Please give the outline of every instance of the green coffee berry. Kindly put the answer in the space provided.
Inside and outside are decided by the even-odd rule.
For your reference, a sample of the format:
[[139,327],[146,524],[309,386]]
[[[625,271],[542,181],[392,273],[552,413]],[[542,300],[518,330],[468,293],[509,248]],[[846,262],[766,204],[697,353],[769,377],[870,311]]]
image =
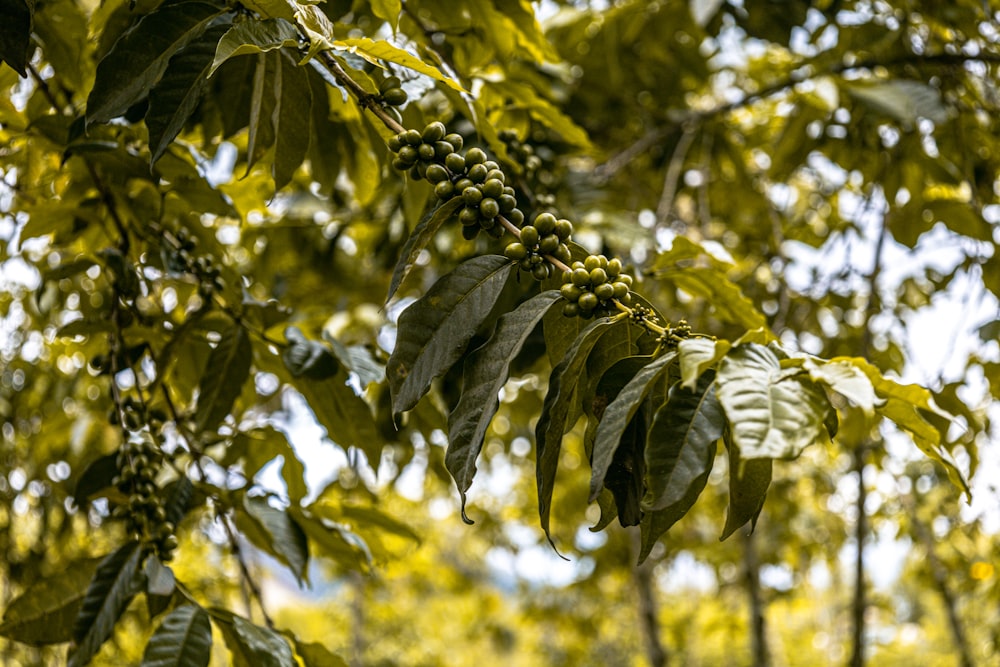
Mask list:
[[422,142],[422,137],[419,131],[414,129],[410,129],[403,132],[400,136],[404,143],[414,147],[419,146]]
[[[486,179],[488,171],[484,165],[480,164],[475,164],[469,168],[467,176],[476,183],[483,183]],[[468,164],[468,157],[466,161]]]
[[443,141],[438,141],[433,144],[436,159],[440,160],[444,160],[448,155],[452,153],[454,149],[450,143]]
[[620,300],[629,293],[629,287],[622,282],[614,282],[612,287],[613,289],[613,297]]
[[521,242],[515,242],[505,246],[504,255],[510,259],[518,261],[528,257],[528,250]]
[[530,271],[534,266],[531,262],[531,256],[527,256],[523,258],[518,262],[520,269],[527,271]]
[[561,261],[565,264],[567,264],[571,261],[572,257],[571,251],[567,245],[561,244],[557,249],[553,255],[555,257]]
[[534,226],[538,229],[540,234],[543,236],[550,234],[554,231],[556,220],[555,216],[550,213],[541,213],[534,219]]
[[425,143],[433,143],[442,140],[446,134],[446,128],[444,124],[438,121],[435,121],[428,124],[424,129],[422,133],[422,138]]
[[487,179],[494,179],[500,181],[502,188],[505,181],[505,176],[502,170],[496,169],[489,169],[487,175]]
[[[487,157],[484,151],[477,147],[473,147],[466,153],[465,160],[468,165],[475,165],[484,163],[486,161]],[[490,170],[486,169],[486,173]]]
[[529,225],[521,229],[521,241],[526,247],[533,248],[539,243],[539,237],[538,230],[533,226]]
[[461,178],[454,183],[456,192],[464,192],[467,188],[476,186],[470,179],[466,178]]
[[584,268],[580,267],[572,270],[572,283],[580,287],[584,287],[590,285],[590,273]]
[[497,201],[491,198],[483,198],[479,205],[480,214],[485,218],[492,219],[499,215],[500,210]]
[[402,147],[403,143],[399,136],[400,135],[394,135],[387,140],[387,145],[390,151],[394,152],[398,152],[401,147]]
[[560,241],[565,241],[570,238],[573,228],[571,222],[565,219],[558,219],[554,228],[554,232],[558,237]]
[[492,160],[487,160],[484,164],[489,171],[496,170],[500,170],[500,165],[496,161]]
[[450,153],[445,158],[445,166],[454,173],[461,173],[465,171],[466,165],[466,161],[464,157],[457,153]]
[[609,260],[606,270],[609,276],[613,278],[621,274],[622,269],[622,265],[621,260],[617,258],[612,258],[614,259]]
[[429,164],[425,171],[425,176],[429,182],[436,184],[449,180],[449,175],[446,168],[439,164]]
[[399,158],[410,165],[414,164],[419,158],[419,152],[415,147],[407,145],[400,148],[398,155]]
[[532,268],[532,276],[537,280],[541,281],[546,279],[549,277],[550,265],[546,263],[541,263]]
[[397,88],[400,88],[402,83],[399,77],[393,76],[389,76],[380,83],[379,88],[379,92],[384,94],[386,91]]
[[554,234],[549,234],[542,237],[539,242],[539,251],[543,254],[551,254],[559,247],[560,243],[558,237]]
[[483,200],[483,194],[476,186],[470,186],[462,189],[462,195],[463,199],[467,205],[472,206],[478,205]]
[[445,136],[443,139],[454,147],[454,151],[459,151],[463,148],[464,142],[463,137],[456,133],[452,133]]
[[470,206],[466,206],[459,212],[459,220],[463,226],[469,226],[478,225],[479,221],[479,210]]
[[582,289],[571,282],[562,284],[560,289],[561,295],[569,301],[576,302],[583,293]]
[[595,268],[589,272],[590,279],[590,283],[594,286],[600,285],[606,283],[608,279],[605,269],[601,268]]
[[604,283],[596,286],[594,289],[594,293],[601,301],[605,301],[609,299],[613,298],[615,290],[612,284],[608,283]]
[[495,199],[499,199],[503,194],[503,183],[497,179],[488,177],[486,181],[483,184],[482,191],[485,196]]
[[589,271],[596,269],[601,267],[600,258],[596,255],[590,255],[584,259],[584,267]]
[[393,106],[401,106],[407,102],[408,96],[406,92],[401,88],[390,88],[382,93],[382,97],[385,102]]
[[584,292],[578,299],[577,303],[581,311],[585,313],[594,310],[597,306],[599,302],[597,296],[591,292]]
[[633,283],[633,279],[631,275],[627,274],[621,274],[617,277],[617,281],[623,283],[628,287],[631,287]]
[[507,219],[515,226],[519,226],[525,221],[525,217],[522,211],[518,208],[514,208],[506,214]]
[[[505,194],[502,194],[497,198],[501,211],[506,214],[516,208],[516,199],[512,196]],[[488,184],[491,181],[487,181]],[[484,191],[485,193],[485,186]]]
[[505,186],[504,188],[504,192],[503,194],[512,196],[516,196],[516,192],[514,188],[509,186]]
[[449,180],[445,180],[438,183],[435,187],[435,195],[440,199],[447,200],[454,196],[455,190],[453,185]]
[[580,309],[577,303],[566,303],[563,307],[563,315],[570,318],[580,316]]
[[429,162],[435,159],[436,155],[433,145],[425,143],[418,146],[418,154],[421,161]]
[[464,226],[462,228],[462,235],[464,239],[468,240],[472,240],[479,234],[480,228],[477,223],[472,225]]

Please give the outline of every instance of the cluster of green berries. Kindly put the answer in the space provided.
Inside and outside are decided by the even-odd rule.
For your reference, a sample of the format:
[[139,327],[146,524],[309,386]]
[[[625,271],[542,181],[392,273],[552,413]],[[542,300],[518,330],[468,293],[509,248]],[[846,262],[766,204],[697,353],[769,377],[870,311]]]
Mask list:
[[462,136],[454,133],[448,134],[444,124],[436,121],[427,125],[422,132],[412,129],[389,138],[387,145],[396,155],[391,164],[398,170],[408,172],[411,178],[418,180],[426,178],[433,186],[438,200],[447,201],[460,196],[463,205],[458,214],[465,239],[472,239],[482,230],[499,239],[505,231],[498,221],[501,215],[517,227],[524,221],[523,212],[518,208],[514,189],[505,184],[505,176],[498,163],[489,159],[482,149],[474,147],[461,154],[464,143]]
[[408,95],[401,86],[401,80],[395,76],[389,76],[380,83],[379,88],[379,92],[382,99],[386,104],[396,107],[401,106],[406,103],[408,99]]
[[159,496],[155,479],[163,463],[163,455],[147,432],[134,435],[120,447],[116,459],[118,471],[111,483],[129,500],[115,508],[114,516],[125,519],[127,533],[142,542],[163,561],[169,561],[178,544],[173,523],[167,520],[167,514]]
[[603,255],[590,255],[583,261],[573,262],[569,271],[564,272],[561,293],[567,302],[563,308],[563,314],[568,317],[582,316],[586,318],[607,313],[615,309],[611,300],[616,300],[621,304],[628,307],[631,303],[631,294],[632,276],[622,272],[622,262],[616,258],[609,260]]
[[498,138],[505,143],[508,151],[508,155],[515,161],[523,166],[526,172],[532,173],[538,170],[542,165],[542,161],[540,157],[534,153],[534,149],[531,145],[520,140],[516,131],[508,129],[503,129],[498,134]]
[[571,253],[567,245],[573,230],[571,222],[565,219],[557,219],[552,213],[544,212],[536,216],[532,224],[526,225],[521,229],[519,241],[509,244],[504,251],[505,256],[519,262],[521,270],[530,271],[537,280],[544,280],[551,274],[552,264],[544,260],[545,256],[550,256],[568,265],[571,260]]

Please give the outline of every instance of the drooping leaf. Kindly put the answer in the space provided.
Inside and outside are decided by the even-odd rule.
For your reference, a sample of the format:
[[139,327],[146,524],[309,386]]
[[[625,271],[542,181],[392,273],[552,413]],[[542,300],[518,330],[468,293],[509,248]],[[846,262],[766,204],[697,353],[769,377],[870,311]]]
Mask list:
[[[220,610],[216,615],[216,625],[221,630],[232,658],[232,664],[238,667],[297,667],[297,663],[288,642],[278,633],[268,628],[255,625],[245,618]],[[230,622],[220,621],[219,616],[229,615]]]
[[236,523],[241,532],[262,551],[271,555],[288,567],[296,578],[300,586],[306,581],[309,555],[307,538],[303,530],[286,511],[271,506],[264,497],[244,497],[241,510],[236,513]]
[[578,335],[564,357],[550,374],[548,388],[536,427],[536,485],[538,496],[538,509],[542,528],[548,538],[551,501],[557,470],[562,438],[568,427],[573,427],[567,421],[570,412],[572,399],[577,395],[577,389],[589,355],[602,336],[616,321],[609,318],[600,318],[592,323]]
[[727,443],[729,456],[729,485],[730,495],[726,521],[720,540],[725,540],[734,532],[748,522],[751,522],[751,532],[755,526],[756,521],[762,509],[766,494],[772,478],[772,459],[762,458],[745,460],[737,447]]
[[734,347],[720,363],[717,379],[717,395],[732,429],[732,439],[742,459],[769,458],[794,458],[807,446],[822,439],[825,418],[830,408],[827,398],[819,388],[797,368],[782,370],[778,357],[768,348],[754,342]]
[[886,377],[873,365],[861,358],[838,357],[830,361],[851,363],[865,373],[882,403],[876,406],[877,413],[891,420],[911,435],[915,443],[927,456],[943,465],[953,483],[971,497],[971,492],[966,478],[949,451],[943,445],[944,437],[939,429],[929,422],[925,415],[936,415],[942,419],[942,423],[949,425],[954,418],[938,406],[929,390],[914,384],[903,384]]
[[94,559],[73,562],[61,571],[36,582],[8,604],[0,621],[0,636],[23,643],[35,646],[66,642],[72,639],[73,624],[100,560]]
[[377,17],[387,22],[395,30],[397,25],[402,6],[401,0],[372,0],[371,5],[372,13]]
[[113,487],[112,481],[118,473],[117,452],[112,453],[102,456],[88,464],[78,479],[73,494],[76,503],[82,507],[86,506],[90,499],[100,492]]
[[5,62],[22,77],[27,77],[27,65],[29,61],[34,8],[34,2],[26,0],[0,0],[0,14],[5,18],[0,23],[0,62]]
[[297,327],[288,327],[285,331],[285,336],[288,344],[282,353],[282,359],[292,376],[296,378],[302,376],[316,380],[321,380],[334,376],[340,368],[330,349],[318,341],[308,340]]
[[125,113],[128,108],[145,97],[166,69],[172,56],[194,39],[198,38],[215,18],[228,11],[207,3],[195,1],[167,4],[145,16],[139,23],[123,35],[98,65],[95,81],[87,102],[87,124],[106,122]]
[[472,523],[465,514],[466,492],[471,485],[476,469],[476,462],[488,427],[498,407],[500,390],[507,381],[511,363],[534,328],[549,309],[561,298],[558,291],[550,290],[541,293],[524,302],[513,311],[500,318],[495,332],[488,342],[471,354],[464,365],[462,394],[457,405],[449,417],[449,441],[446,457],[446,466],[456,482],[462,501],[462,515],[465,522]]
[[144,118],[149,132],[150,162],[155,163],[183,128],[188,119],[194,112],[208,83],[208,72],[217,42],[227,26],[213,26],[171,58],[162,76],[149,93],[149,107]]
[[695,487],[704,488],[715,457],[716,443],[722,436],[725,425],[725,417],[715,394],[714,373],[710,371],[702,375],[694,391],[675,384],[670,390],[667,402],[657,410],[647,437],[645,454],[648,489],[641,505],[644,511],[665,510],[685,501]]
[[304,663],[305,667],[349,667],[349,663],[341,657],[331,651],[321,644],[314,642],[304,642],[293,636],[293,639],[296,654],[301,658]]
[[420,536],[407,524],[384,512],[374,507],[365,507],[356,505],[346,504],[340,506],[340,512],[344,519],[352,525],[378,529],[418,543],[422,541]]
[[218,40],[217,47],[208,75],[212,76],[217,69],[226,61],[237,56],[256,53],[262,53],[286,47],[297,47],[300,39],[298,32],[290,22],[280,18],[245,20],[235,24]]
[[400,252],[399,259],[394,269],[385,303],[390,301],[398,288],[410,270],[415,264],[417,257],[444,222],[448,221],[463,205],[461,198],[455,197],[447,202],[429,211],[413,230]]
[[810,377],[815,381],[828,387],[849,400],[870,418],[874,416],[876,404],[878,400],[871,382],[868,378],[857,366],[845,361],[828,361],[822,364],[809,360],[805,365]]
[[98,566],[75,619],[72,634],[75,644],[69,656],[68,667],[82,667],[88,663],[114,631],[114,627],[134,596],[143,589],[143,578],[140,566],[142,551],[139,542],[128,542],[104,559]]
[[356,54],[376,65],[382,67],[382,61],[389,62],[408,68],[442,82],[457,91],[464,92],[464,88],[457,82],[442,73],[436,68],[428,65],[418,58],[384,40],[373,40],[367,37],[357,37],[334,41],[332,46],[336,49]]
[[237,323],[222,333],[221,339],[210,355],[199,385],[199,391],[195,419],[199,432],[214,428],[228,415],[236,399],[240,395],[243,383],[249,378],[252,356],[252,346],[247,331]]
[[273,120],[277,99],[275,84],[277,73],[281,66],[279,60],[280,54],[269,52],[257,54],[253,80],[253,89],[248,120],[247,165],[246,175],[249,175],[251,169],[276,142],[276,131]]
[[700,376],[709,368],[716,364],[731,349],[731,345],[728,341],[697,337],[683,340],[678,345],[680,361],[681,378],[683,387],[693,390]]
[[398,321],[396,343],[386,368],[395,416],[411,409],[426,392],[435,378],[443,374],[460,358],[472,336],[492,310],[515,264],[501,255],[484,255],[466,261],[434,284],[424,296],[404,310]]
[[671,282],[678,288],[694,296],[704,297],[714,310],[720,319],[751,329],[767,329],[766,319],[764,315],[734,282],[728,279],[724,272],[713,268],[695,267],[684,267],[659,271],[655,275]]
[[290,506],[287,511],[297,525],[301,527],[316,550],[316,555],[328,557],[346,570],[365,572],[370,568],[372,558],[368,546],[359,536],[338,523],[331,521],[296,506]]
[[651,362],[639,371],[607,406],[596,430],[594,448],[592,456],[592,470],[589,500],[593,503],[604,486],[605,479],[626,428],[638,410],[641,404],[658,379],[660,379],[677,356],[676,351],[669,351]]
[[303,377],[295,379],[293,386],[306,400],[318,421],[327,431],[328,437],[343,448],[355,447],[364,452],[369,461],[376,462],[380,461],[383,439],[379,436],[371,410],[367,402],[361,397],[357,395],[348,383],[349,379],[347,372],[342,367],[335,376],[321,381]]
[[164,495],[168,498],[164,506],[166,515],[164,520],[171,522],[177,526],[188,513],[194,493],[194,484],[188,476],[184,475],[177,480],[166,487]]
[[184,604],[176,608],[165,617],[148,642],[142,660],[141,667],[207,667],[211,655],[212,635],[209,615],[200,607],[194,604]]
[[304,161],[309,147],[312,97],[312,92],[305,69],[299,66],[285,53],[278,53],[280,65],[275,71],[275,107],[272,113],[272,122],[275,133],[275,153],[272,171],[276,190],[280,190],[291,181],[295,172]]

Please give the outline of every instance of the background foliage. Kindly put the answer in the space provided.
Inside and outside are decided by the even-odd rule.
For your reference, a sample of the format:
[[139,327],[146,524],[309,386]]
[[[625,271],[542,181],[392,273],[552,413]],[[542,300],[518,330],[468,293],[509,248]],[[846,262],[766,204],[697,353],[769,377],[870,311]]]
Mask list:
[[[6,19],[0,33],[0,263],[0,343],[2,654],[9,664],[64,663],[119,664],[464,664],[496,654],[498,664],[840,664],[989,664],[1000,652],[995,445],[989,441],[1000,384],[997,144],[997,12],[984,2],[545,2],[286,2],[0,0]],[[551,312],[537,329],[499,316],[539,305],[535,280],[499,258],[510,239],[464,238],[460,224],[435,211],[431,186],[395,172],[385,142],[399,127],[421,129],[437,119],[498,161],[529,220],[547,210],[572,220],[575,252],[619,256],[670,332],[713,335],[689,339],[626,409],[614,434],[575,387],[589,377],[602,397],[623,387],[640,365],[620,358],[654,351],[633,324],[601,322],[577,339],[587,322]],[[726,407],[705,420],[703,457],[685,475],[699,502],[657,542],[692,501],[663,473],[612,457],[619,441],[642,448],[646,432],[676,432],[656,411],[678,381]],[[396,372],[420,311],[429,327],[439,326],[436,280],[491,263],[505,276],[454,330],[468,341],[414,389]],[[503,383],[494,419],[478,414],[458,480],[476,527],[464,527],[445,453],[451,413],[480,376]],[[798,420],[758,443],[747,412],[763,406]],[[591,479],[591,450],[606,454],[610,479],[646,483],[636,498]],[[567,411],[563,447],[539,451],[556,405]],[[641,533],[608,523],[646,492]],[[409,101],[391,106],[378,90],[388,76],[399,76]],[[575,342],[589,347],[566,378],[551,375]],[[973,479],[973,506],[960,500],[963,474]],[[568,566],[544,544],[549,529]],[[857,544],[880,550],[873,568]],[[486,342],[513,343],[502,358]],[[678,384],[668,400],[690,405]],[[555,376],[574,400],[559,402]]]

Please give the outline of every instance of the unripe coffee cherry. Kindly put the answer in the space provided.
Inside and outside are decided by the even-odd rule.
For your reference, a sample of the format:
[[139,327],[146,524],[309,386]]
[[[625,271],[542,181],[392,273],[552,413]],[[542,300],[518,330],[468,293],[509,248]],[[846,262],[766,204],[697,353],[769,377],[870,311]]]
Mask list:
[[379,88],[379,92],[384,94],[386,91],[397,88],[400,88],[402,83],[399,77],[393,76],[389,76],[380,83]]
[[550,213],[541,213],[534,219],[534,225],[542,236],[550,234],[554,231],[556,220],[555,216]]
[[594,310],[598,304],[598,298],[593,292],[584,292],[578,299],[577,303],[581,311],[586,312]]
[[475,185],[470,179],[466,178],[461,178],[454,183],[456,192],[464,192],[464,190],[470,187],[474,187]]
[[459,212],[459,220],[463,226],[478,226],[479,220],[479,210],[473,207],[467,206]]
[[453,146],[455,152],[459,151],[463,148],[464,142],[463,137],[456,133],[452,133],[445,136],[444,140]]
[[463,188],[462,193],[463,199],[467,205],[472,206],[478,205],[483,200],[483,195],[481,191],[474,186]]
[[539,240],[539,251],[543,254],[550,254],[556,251],[560,244],[558,237],[554,234],[548,234]]
[[499,199],[503,194],[503,183],[497,179],[493,178],[487,178],[483,185],[482,191],[485,196],[495,199]]
[[602,268],[596,268],[591,270],[589,275],[590,277],[590,282],[593,286],[597,286],[603,284],[607,282],[607,275],[606,271]]
[[572,273],[572,283],[580,287],[584,287],[590,285],[590,273],[584,268],[575,268]]
[[614,287],[609,283],[604,283],[596,286],[594,289],[594,294],[602,301],[606,301],[614,296]]
[[[487,157],[484,151],[477,147],[473,147],[466,153],[465,160],[468,165],[475,165],[484,163],[486,161]],[[489,170],[487,169],[483,177]]]
[[466,162],[465,158],[457,153],[450,153],[445,158],[445,166],[454,173],[461,173],[465,171],[466,166]]
[[550,265],[546,263],[538,264],[532,268],[532,273],[533,277],[537,280],[541,281],[546,279],[549,277]]
[[525,217],[522,211],[518,208],[514,208],[506,214],[507,219],[515,226],[519,226],[525,221]]
[[[516,208],[516,199],[512,196],[505,194],[501,194],[497,199],[502,213],[507,213]],[[487,181],[488,184],[491,181]],[[485,193],[485,186],[484,191]]]
[[533,248],[538,244],[539,238],[538,230],[534,226],[528,225],[521,229],[521,242],[529,248]]
[[407,102],[408,96],[406,92],[401,88],[391,88],[382,93],[382,97],[385,102],[393,106],[401,106]]
[[495,218],[499,213],[499,206],[495,199],[489,198],[484,198],[479,205],[480,212],[483,217],[489,219]]
[[[488,171],[483,164],[474,164],[473,166],[469,167],[467,176],[475,183],[483,183],[486,179]],[[468,157],[466,161],[468,164]]]
[[618,276],[622,270],[622,265],[621,260],[617,258],[612,258],[614,259],[609,260],[606,270],[608,275],[613,278]]
[[504,251],[505,256],[513,260],[518,261],[523,259],[528,256],[528,250],[521,242],[514,242],[507,246]]
[[446,128],[444,124],[438,121],[435,121],[428,124],[424,129],[422,133],[422,140],[426,143],[432,144],[443,139],[446,134]]
[[404,131],[400,136],[404,143],[414,147],[419,146],[422,142],[422,137],[419,131],[412,129]]
[[571,222],[565,219],[561,219],[556,222],[554,229],[554,232],[558,237],[560,241],[566,241],[571,235],[573,228]]
[[445,180],[438,183],[435,187],[435,194],[439,199],[446,200],[451,198],[455,192],[453,184],[449,180]]
[[429,162],[435,159],[436,155],[433,145],[424,143],[418,147],[418,154],[421,161]]
[[448,180],[449,176],[447,169],[439,164],[429,164],[425,172],[425,176],[430,183],[437,184]]

